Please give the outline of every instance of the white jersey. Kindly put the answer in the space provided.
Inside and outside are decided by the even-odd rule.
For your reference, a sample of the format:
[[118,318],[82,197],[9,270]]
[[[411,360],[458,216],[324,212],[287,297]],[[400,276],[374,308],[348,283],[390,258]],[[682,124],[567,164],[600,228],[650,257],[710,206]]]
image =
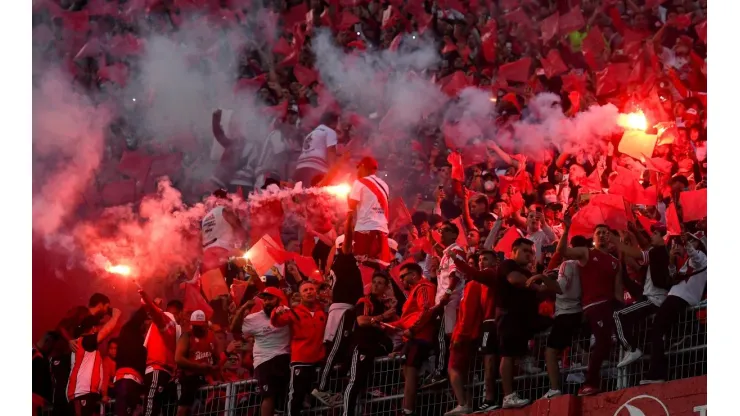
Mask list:
[[327,148],[337,145],[337,133],[332,129],[322,124],[317,127],[304,138],[302,152],[297,161],[296,169],[305,168],[310,168],[318,170],[322,172],[328,172],[329,167],[327,159]]
[[218,247],[231,250],[235,248],[237,243],[234,231],[231,225],[225,219],[223,215],[224,207],[220,206],[210,211],[203,219],[201,224],[202,242],[203,250],[214,247]]
[[272,325],[269,318],[264,311],[260,311],[247,315],[244,319],[242,327],[242,333],[246,335],[253,335],[255,340],[253,350],[254,368],[265,362],[279,355],[290,354],[290,328],[287,326],[279,328]]
[[[388,233],[388,220],[382,204],[374,193],[357,179],[353,184],[348,198],[358,202],[356,223],[354,229],[356,231],[380,231],[384,233]],[[368,180],[380,191],[381,196],[385,199],[384,203],[388,207],[389,199],[389,187],[383,180],[374,175],[369,175],[364,178]]]

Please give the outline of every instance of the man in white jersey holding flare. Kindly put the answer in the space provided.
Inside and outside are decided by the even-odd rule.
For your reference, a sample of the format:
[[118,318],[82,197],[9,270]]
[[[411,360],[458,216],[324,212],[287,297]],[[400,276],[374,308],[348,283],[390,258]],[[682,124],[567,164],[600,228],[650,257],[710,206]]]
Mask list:
[[334,129],[337,123],[337,116],[331,112],[323,116],[321,124],[304,138],[302,152],[298,159],[293,177],[296,182],[302,182],[304,189],[313,185],[319,175],[324,175],[329,171],[329,167],[335,163],[336,159],[336,153],[338,140],[337,133]]
[[353,251],[356,257],[366,257],[366,260],[375,262],[387,268],[391,260],[391,255],[388,243],[389,187],[384,181],[375,175],[378,169],[378,163],[374,158],[367,156],[362,158],[357,166],[357,179],[353,184],[348,199],[349,212],[347,217],[345,229],[347,233],[353,233]]

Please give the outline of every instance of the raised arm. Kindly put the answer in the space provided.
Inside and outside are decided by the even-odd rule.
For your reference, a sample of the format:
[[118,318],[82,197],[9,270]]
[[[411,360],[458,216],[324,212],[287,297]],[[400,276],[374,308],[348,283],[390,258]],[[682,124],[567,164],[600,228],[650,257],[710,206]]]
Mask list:
[[212,130],[214,137],[222,147],[226,148],[230,147],[234,143],[226,135],[221,125],[222,110],[219,109],[213,112],[212,119]]
[[495,223],[485,240],[483,245],[484,249],[492,249],[495,245],[497,238],[498,234],[503,222],[499,217]]
[[565,259],[577,260],[585,263],[588,259],[588,249],[585,247],[568,247],[569,228],[570,228],[572,219],[570,211],[565,213],[563,224],[564,224],[563,233],[559,242],[558,243],[556,251]]
[[112,316],[111,318],[100,330],[97,335],[97,339],[98,343],[103,342],[106,338],[112,334],[119,320],[121,315],[121,311],[116,308],[111,308]]

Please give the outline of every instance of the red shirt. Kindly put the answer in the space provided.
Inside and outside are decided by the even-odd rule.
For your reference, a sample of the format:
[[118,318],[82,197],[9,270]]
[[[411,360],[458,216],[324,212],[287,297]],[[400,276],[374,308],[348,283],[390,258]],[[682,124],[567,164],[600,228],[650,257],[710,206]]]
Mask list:
[[[432,308],[435,304],[435,295],[436,289],[434,285],[425,279],[421,279],[411,290],[408,298],[403,307],[401,319],[391,324],[402,329],[409,329],[415,326],[424,311]],[[415,328],[414,339],[431,342],[434,338],[435,334],[433,322],[429,320],[426,322],[422,322],[418,328]]]
[[289,325],[291,330],[291,362],[296,363],[316,363],[324,359],[325,355],[325,351],[323,343],[324,333],[327,317],[326,313],[318,301],[311,310],[306,305],[300,304],[288,311],[278,314],[273,310],[270,321],[273,326],[278,327]]
[[[187,358],[198,363],[205,364],[214,365],[217,360],[216,357],[215,338],[213,332],[209,330],[206,336],[202,338],[195,337],[192,332],[188,334],[189,336],[189,344]],[[188,370],[182,369],[183,374],[188,375],[193,374]]]
[[590,249],[588,260],[585,266],[580,266],[579,268],[582,291],[582,304],[584,309],[594,304],[614,299],[614,294],[615,280],[619,270],[619,261],[611,255],[596,249]]
[[483,310],[483,321],[491,320],[495,319],[495,301],[494,288],[490,286],[486,285],[482,285],[480,298],[481,302],[481,306]]
[[471,341],[476,339],[480,334],[481,325],[483,321],[484,312],[481,301],[481,296],[483,287],[480,283],[473,281],[468,281],[465,286],[463,297],[458,310],[457,322],[453,330],[452,337],[453,342],[462,341]]

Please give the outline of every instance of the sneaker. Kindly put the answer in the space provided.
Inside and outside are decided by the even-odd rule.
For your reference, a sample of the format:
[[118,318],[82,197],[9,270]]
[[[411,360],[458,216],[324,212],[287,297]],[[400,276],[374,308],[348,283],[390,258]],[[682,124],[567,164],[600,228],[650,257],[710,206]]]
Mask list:
[[543,396],[543,399],[551,399],[562,395],[562,391],[561,390],[551,389]]
[[433,376],[424,384],[422,385],[421,390],[430,389],[436,387],[438,387],[444,385],[448,381],[447,377],[443,376]]
[[501,407],[494,401],[489,401],[485,400],[479,407],[476,411],[475,413],[484,413],[489,412],[493,410],[499,409]]
[[644,379],[640,381],[640,385],[656,384],[663,383],[666,381],[663,379]]
[[328,407],[333,407],[335,400],[335,394],[328,392],[324,392],[317,389],[312,390],[311,395],[324,405]]
[[503,406],[501,406],[505,409],[510,408],[520,408],[528,405],[531,402],[527,399],[523,399],[518,397],[516,392],[504,397],[503,402]]
[[620,362],[617,364],[617,368],[621,368],[626,366],[636,361],[643,356],[643,352],[639,349],[635,349],[637,350],[631,351],[626,353]]
[[583,396],[589,396],[594,395],[600,393],[600,389],[586,385],[584,385],[578,392],[578,396],[582,397]]
[[470,407],[458,405],[454,408],[448,412],[444,413],[444,416],[451,416],[466,415],[472,412],[472,410]]

